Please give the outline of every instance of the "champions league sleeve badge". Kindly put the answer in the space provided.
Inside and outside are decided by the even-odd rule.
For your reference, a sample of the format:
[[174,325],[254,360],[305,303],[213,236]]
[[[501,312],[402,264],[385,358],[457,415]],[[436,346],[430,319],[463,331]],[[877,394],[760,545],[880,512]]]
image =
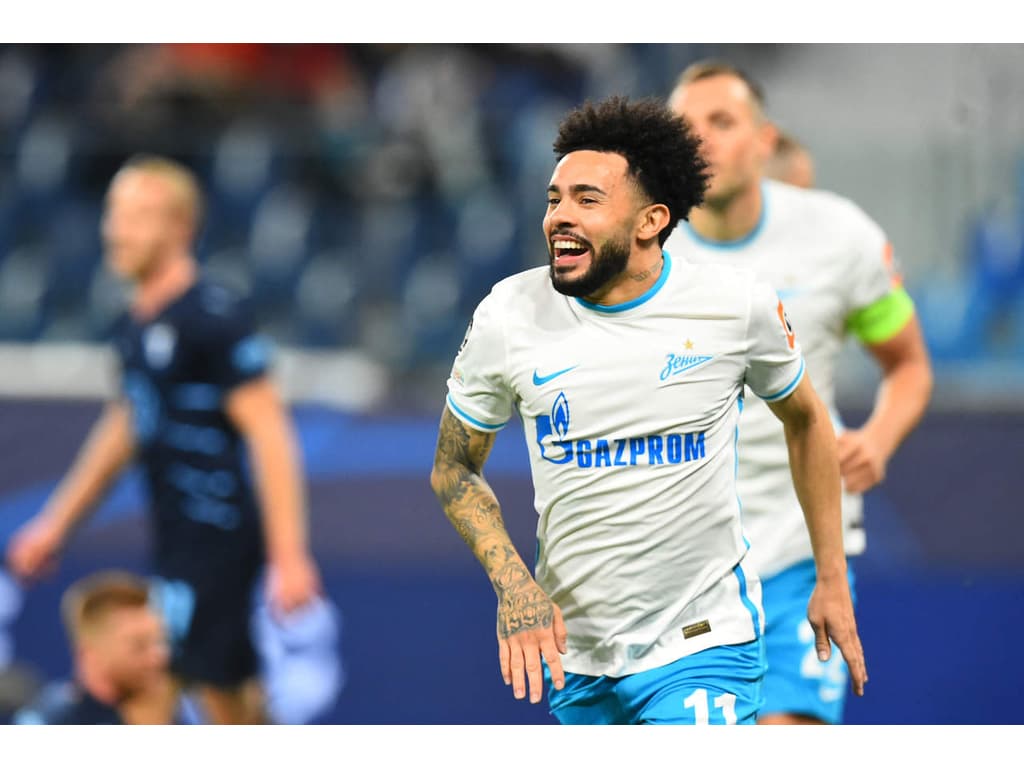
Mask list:
[[462,353],[468,342],[469,338],[473,325],[473,319],[471,318],[467,327],[465,334],[457,352],[457,355]]

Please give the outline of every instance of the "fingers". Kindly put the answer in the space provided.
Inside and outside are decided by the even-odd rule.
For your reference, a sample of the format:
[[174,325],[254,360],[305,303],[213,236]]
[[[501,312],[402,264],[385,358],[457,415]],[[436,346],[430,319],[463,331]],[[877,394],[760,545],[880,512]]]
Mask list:
[[831,643],[834,642],[846,663],[849,670],[851,686],[856,695],[863,696],[867,677],[866,666],[862,647],[852,612],[845,616],[839,613],[837,621],[825,619],[818,621],[810,620],[815,634],[815,644],[818,657],[821,661],[827,661],[831,656]]
[[30,542],[21,542],[15,544],[8,552],[7,560],[8,566],[14,575],[24,581],[32,580],[43,571],[49,559],[46,552],[40,547],[32,546]]
[[553,641],[542,645],[542,652],[550,673],[552,686],[557,690],[561,690],[564,686],[565,682],[565,675],[561,664],[559,650]]
[[567,652],[567,640],[568,634],[561,611],[557,605],[554,608],[554,616],[553,627],[555,643],[558,651],[563,654]]
[[515,699],[520,700],[525,697],[526,689],[525,684],[526,680],[524,655],[520,642],[513,638],[508,641],[510,653],[510,666],[513,694]]
[[873,464],[866,462],[850,468],[848,472],[843,472],[843,482],[847,493],[863,493],[872,488],[884,479],[884,470],[877,470]]
[[844,433],[836,438],[840,472],[847,493],[863,493],[882,481],[885,475],[885,463],[872,447],[857,433]]
[[511,685],[512,680],[511,673],[510,660],[511,654],[508,642],[499,637],[498,641],[499,649],[499,664],[503,681],[506,686]]
[[838,455],[840,472],[844,477],[858,467],[863,465],[866,460],[857,444],[848,443],[845,451],[839,451]]
[[272,567],[268,571],[268,588],[274,608],[284,614],[290,613],[299,609],[313,601],[321,592],[321,586],[317,571],[313,568],[308,566],[288,568]]
[[809,619],[811,625],[814,632],[815,646],[818,659],[822,662],[828,661],[831,656],[831,644],[828,633],[825,628],[824,622],[820,622],[813,619]]
[[499,662],[503,680],[506,685],[512,684],[514,698],[523,700],[529,693],[529,702],[536,703],[542,700],[544,685],[544,675],[542,659],[547,662],[553,687],[559,691],[565,686],[565,675],[560,658],[560,653],[553,636],[549,635],[538,644],[531,638],[521,638],[514,635],[507,640],[499,639]]
[[864,696],[864,687],[868,679],[862,646],[855,627],[843,637],[838,637],[834,639],[849,669],[852,689],[857,696]]
[[530,703],[537,703],[541,700],[543,691],[543,670],[541,662],[541,653],[539,647],[535,645],[524,646],[524,664],[529,686],[529,697]]
[[847,431],[836,436],[837,455],[841,467],[851,456],[857,449],[858,443],[854,437]]

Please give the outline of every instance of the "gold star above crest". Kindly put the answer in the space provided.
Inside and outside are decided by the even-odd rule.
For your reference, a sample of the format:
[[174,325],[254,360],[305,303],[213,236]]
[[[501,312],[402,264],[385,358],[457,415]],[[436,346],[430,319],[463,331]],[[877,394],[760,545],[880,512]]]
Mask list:
[[685,348],[688,350],[692,350],[694,346],[694,344],[691,339],[687,339],[685,342]]

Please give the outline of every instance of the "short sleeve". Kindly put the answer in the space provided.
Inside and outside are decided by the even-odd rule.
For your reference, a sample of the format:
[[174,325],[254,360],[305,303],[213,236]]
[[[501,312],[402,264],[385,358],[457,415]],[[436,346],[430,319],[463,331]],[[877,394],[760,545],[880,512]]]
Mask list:
[[785,312],[783,302],[766,282],[753,282],[748,323],[748,352],[746,368],[746,383],[757,396],[766,401],[779,400],[791,394],[803,377],[805,368],[801,350],[794,331]]
[[893,247],[881,227],[858,208],[850,230],[850,260],[847,271],[849,278],[848,284],[846,328],[864,343],[878,343],[888,340],[904,327],[914,313],[913,303],[903,286]]
[[496,299],[493,292],[477,306],[456,357],[447,384],[448,389],[447,404],[454,415],[471,427],[481,431],[497,431],[506,425],[511,418],[514,398],[508,383],[505,368],[505,341]]
[[250,312],[244,302],[221,295],[219,291],[211,290],[203,297],[202,306],[205,317],[201,331],[211,383],[227,391],[267,374],[272,363],[272,345],[267,337],[256,331]]

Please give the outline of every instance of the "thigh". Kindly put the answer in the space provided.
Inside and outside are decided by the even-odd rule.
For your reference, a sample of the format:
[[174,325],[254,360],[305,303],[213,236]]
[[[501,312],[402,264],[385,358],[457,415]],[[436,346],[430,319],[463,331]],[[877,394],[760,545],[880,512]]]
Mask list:
[[621,724],[626,722],[624,713],[616,697],[614,689],[614,680],[606,677],[596,677],[571,673],[565,673],[565,685],[561,691],[553,689],[548,668],[545,662],[544,667],[544,680],[551,712],[562,725],[602,725]]
[[[762,715],[800,715],[831,724],[840,723],[849,683],[848,668],[837,647],[833,643],[831,658],[826,662],[818,661],[813,630],[806,616],[808,601],[815,582],[813,560],[797,565],[763,582],[763,597],[766,616],[766,650],[768,666],[764,688],[765,700]],[[853,571],[851,563],[849,567],[851,589],[853,593]]]
[[663,667],[623,678],[619,685],[619,695],[630,714],[630,722],[645,724],[727,725],[754,724],[762,699],[762,682],[765,669],[763,640],[759,638],[746,644],[714,647],[691,655]]

